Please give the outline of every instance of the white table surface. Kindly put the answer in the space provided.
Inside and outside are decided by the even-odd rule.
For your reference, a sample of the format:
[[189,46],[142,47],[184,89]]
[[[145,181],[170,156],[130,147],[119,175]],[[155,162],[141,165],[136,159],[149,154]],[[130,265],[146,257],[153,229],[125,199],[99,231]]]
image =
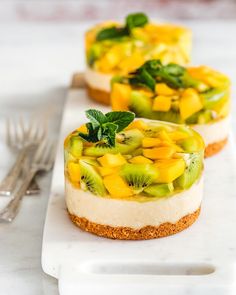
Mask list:
[[[13,157],[4,144],[4,117],[19,114],[28,114],[34,111],[51,107],[53,109],[50,130],[52,137],[56,135],[59,129],[66,89],[72,73],[84,68],[82,39],[84,29],[88,26],[75,24],[19,24],[1,24],[0,29],[0,165],[0,180],[13,161]],[[49,277],[42,272],[40,258],[43,227],[50,185],[51,174],[39,180],[42,191],[39,196],[25,198],[20,213],[12,224],[0,224],[0,294],[7,295],[43,295],[53,295],[58,294],[57,287],[57,281]],[[194,41],[193,64],[208,64],[230,75],[234,85],[236,84],[236,22],[225,22],[200,23],[192,22],[187,23],[194,30]],[[209,50],[213,53],[208,61],[203,54]],[[0,208],[8,200],[4,197],[0,197]],[[236,119],[232,119],[234,127]],[[233,104],[234,110],[236,105],[235,100]],[[235,92],[235,87],[233,87],[233,97]]]

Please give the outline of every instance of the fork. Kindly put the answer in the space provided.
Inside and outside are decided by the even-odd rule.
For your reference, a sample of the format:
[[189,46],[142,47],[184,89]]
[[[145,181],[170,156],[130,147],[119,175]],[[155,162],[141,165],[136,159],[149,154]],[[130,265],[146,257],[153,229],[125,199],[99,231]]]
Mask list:
[[17,191],[12,194],[13,198],[2,211],[0,214],[0,222],[9,222],[13,221],[17,214],[22,200],[30,183],[39,171],[49,172],[53,167],[55,151],[55,147],[53,143],[49,143],[44,140],[39,146],[35,152],[34,157],[31,163],[27,167],[28,172],[24,180],[21,185]]
[[[45,123],[42,127],[37,124],[35,120],[31,120],[27,126],[21,116],[17,121],[7,119],[6,124],[6,141],[9,147],[13,150],[18,153],[17,159],[0,185],[0,195],[10,195],[14,189],[17,183],[18,178],[22,170],[23,165],[26,157],[28,156],[29,152],[35,149],[39,143],[45,136],[47,132]],[[39,191],[38,185],[34,182],[31,182],[29,191]]]

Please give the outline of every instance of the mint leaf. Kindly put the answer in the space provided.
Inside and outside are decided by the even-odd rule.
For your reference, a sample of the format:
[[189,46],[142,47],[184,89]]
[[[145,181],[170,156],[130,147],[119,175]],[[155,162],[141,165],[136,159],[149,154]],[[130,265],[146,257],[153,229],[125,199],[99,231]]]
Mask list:
[[79,132],[78,135],[85,140],[91,142],[97,142],[98,140],[97,133],[98,131],[98,127],[96,128],[93,127],[93,124],[89,122],[89,123],[86,124],[87,130],[88,130],[88,134],[86,134]]
[[163,66],[160,60],[151,60],[148,61],[138,69],[129,76],[129,82],[134,85],[141,86],[145,86],[149,88],[153,91],[155,90],[155,86],[156,82],[164,82],[169,86],[173,88],[186,88],[197,85],[199,81],[198,81],[190,76],[185,68],[176,64],[172,63]]
[[105,140],[108,144],[110,146],[115,146],[115,140],[116,134],[118,127],[116,124],[112,123],[108,123],[104,124],[102,128],[103,128],[103,136]]
[[101,29],[98,33],[96,37],[96,41],[102,41],[112,39],[122,38],[122,37],[130,35],[133,28],[137,27],[141,27],[148,23],[148,18],[145,14],[141,13],[136,13],[132,14],[129,14],[126,18],[126,22],[125,26],[121,27],[112,26],[107,28]]
[[90,120],[93,126],[94,127],[99,126],[99,125],[104,123],[108,121],[107,120],[105,116],[101,111],[93,109],[90,109],[85,112],[86,113],[86,117]]
[[88,134],[79,132],[78,135],[83,139],[89,142],[103,142],[112,147],[115,146],[116,133],[121,131],[133,121],[135,116],[134,113],[130,112],[120,111],[122,112],[109,112],[104,115],[101,111],[91,109],[86,111],[86,115],[90,122],[86,123]]
[[128,34],[128,32],[126,28],[118,28],[114,26],[112,27],[103,29],[99,31],[96,37],[97,42],[98,41],[101,41],[109,39],[122,38],[120,37],[127,36]]
[[149,71],[147,71],[143,66],[143,68],[141,67],[138,71],[136,75],[130,78],[129,79],[130,84],[139,86],[143,86],[148,88],[152,90],[153,91],[155,90],[155,86],[156,82],[152,75],[151,75]]
[[138,27],[142,27],[149,22],[148,17],[143,13],[135,13],[133,14],[129,14],[126,18],[126,26],[130,32],[133,28]]
[[117,125],[117,129],[116,132],[120,132],[121,131],[126,127],[134,120],[135,116],[135,114],[131,112],[121,111],[113,111],[115,112],[110,112],[105,115],[108,121],[109,122],[110,122]]

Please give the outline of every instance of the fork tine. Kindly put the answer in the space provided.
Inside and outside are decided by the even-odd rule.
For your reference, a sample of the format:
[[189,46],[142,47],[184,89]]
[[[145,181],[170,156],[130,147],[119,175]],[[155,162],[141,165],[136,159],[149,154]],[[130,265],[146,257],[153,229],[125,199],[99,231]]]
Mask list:
[[43,159],[42,158],[42,163],[45,164],[46,164],[50,153],[50,145],[47,145]]
[[44,141],[42,141],[37,149],[37,150],[34,157],[33,161],[38,162],[40,162],[42,159],[45,153],[45,150],[47,146],[47,143],[45,139]]
[[29,121],[27,133],[28,138],[32,137],[34,126],[34,119],[32,116]]
[[40,138],[41,140],[46,137],[48,128],[48,122],[46,117],[45,119],[44,117],[42,130]]
[[23,140],[26,140],[26,130],[24,121],[22,116],[20,116],[19,121],[19,125],[22,131],[22,136]]
[[35,127],[34,132],[33,139],[36,141],[39,139],[40,129],[39,125],[36,121],[35,123]]
[[14,136],[15,139],[17,143],[18,142],[20,141],[20,135],[18,130],[18,126],[16,122],[16,120],[14,120],[13,122]]
[[46,164],[52,165],[50,164],[54,162],[55,150],[55,143],[51,142],[50,147],[49,145],[49,150],[46,160]]
[[10,120],[8,117],[6,120],[6,141],[9,146],[13,145],[12,144],[11,138],[12,140],[11,135]]
[[56,152],[56,145],[54,142],[52,145],[51,153],[49,158],[49,162],[50,164],[54,163]]

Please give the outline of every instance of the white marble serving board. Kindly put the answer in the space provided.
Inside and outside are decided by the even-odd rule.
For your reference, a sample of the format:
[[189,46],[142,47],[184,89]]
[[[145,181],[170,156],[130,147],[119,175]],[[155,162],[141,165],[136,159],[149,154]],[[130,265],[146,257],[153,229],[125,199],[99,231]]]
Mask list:
[[67,215],[64,197],[63,148],[63,141],[66,135],[85,121],[84,109],[93,108],[98,108],[107,112],[108,109],[90,101],[83,90],[70,90],[65,107],[60,136],[59,146],[54,171],[50,197],[45,225],[42,252],[42,264],[44,272],[58,279],[59,291],[61,295],[79,294],[84,295],[132,294],[141,295],[181,295],[185,294],[198,295],[215,295],[236,294],[236,274],[235,269],[236,253],[236,147],[233,134],[230,135],[230,140],[226,148],[219,154],[205,161],[205,192],[201,215],[195,224],[181,233],[165,238],[146,241],[119,241],[102,238],[83,232],[71,223]]

